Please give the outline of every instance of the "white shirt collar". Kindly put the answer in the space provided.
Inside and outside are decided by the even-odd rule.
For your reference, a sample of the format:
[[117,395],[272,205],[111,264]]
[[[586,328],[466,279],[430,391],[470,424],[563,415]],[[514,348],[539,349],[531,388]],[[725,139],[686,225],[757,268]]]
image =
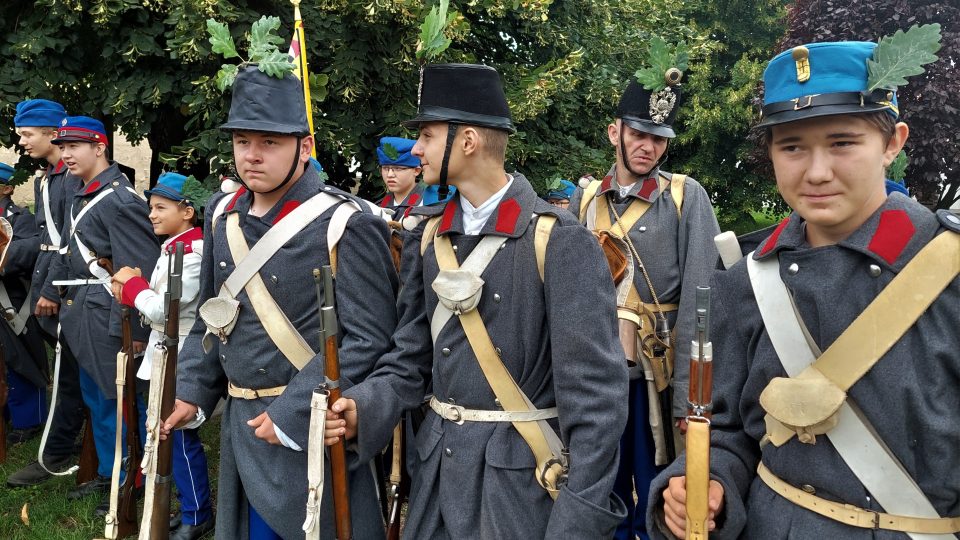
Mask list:
[[505,186],[476,208],[464,197],[460,196],[460,201],[462,213],[462,222],[465,235],[477,235],[483,227],[487,220],[492,215],[511,186],[513,181],[513,177],[509,175],[509,179]]

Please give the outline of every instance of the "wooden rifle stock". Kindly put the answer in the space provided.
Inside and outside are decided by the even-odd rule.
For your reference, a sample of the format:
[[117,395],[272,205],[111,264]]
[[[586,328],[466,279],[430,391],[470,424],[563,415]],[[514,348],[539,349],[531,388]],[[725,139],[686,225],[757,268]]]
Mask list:
[[[136,370],[132,332],[132,321],[129,307],[121,305],[122,350],[126,357],[126,362],[123,406],[126,429],[127,457],[124,481],[120,488],[117,521],[117,538],[124,538],[136,534],[138,526],[136,496],[136,481],[139,471],[141,444],[138,426],[140,421],[137,407]],[[97,263],[112,276],[114,272],[112,262],[105,258],[100,258]]]
[[97,471],[99,464],[99,459],[96,453],[95,441],[93,436],[92,419],[89,408],[84,405],[85,421],[84,432],[82,440],[76,482],[78,485],[95,479],[97,475]]
[[[163,373],[163,388],[160,404],[159,419],[166,419],[172,414],[176,395],[176,370],[178,359],[179,335],[179,315],[182,292],[182,273],[184,250],[184,242],[176,242],[173,255],[169,260],[167,289],[165,295],[165,324],[163,344],[166,354],[166,361]],[[156,466],[154,484],[153,507],[149,527],[151,540],[166,540],[169,536],[170,499],[171,495],[173,437],[157,441],[156,454]]]
[[689,412],[687,418],[686,447],[686,538],[693,540],[704,540],[708,539],[709,516],[710,448],[710,420],[712,377],[712,345],[709,340],[709,309],[710,289],[706,287],[698,287],[696,316],[697,324],[697,336],[691,347],[689,390]]
[[389,511],[387,521],[386,540],[399,540],[401,529],[400,516],[402,503],[408,497],[410,479],[405,468],[407,444],[405,433],[405,421],[403,417],[394,430],[394,438],[392,447],[391,472],[388,497],[389,501]]
[[[335,295],[332,268],[326,264],[322,269],[324,299],[321,315],[325,363],[325,380],[324,384],[329,392],[329,403],[334,404],[341,396],[339,380],[340,372],[338,353],[338,325],[335,304]],[[348,481],[344,440],[342,436],[334,445],[330,446],[330,458],[332,477],[332,488],[337,540],[352,540],[351,517],[349,503]]]
[[5,348],[0,342],[0,464],[6,463],[7,458],[6,441],[7,432],[6,427],[6,421],[2,414],[4,409],[7,405],[9,396],[9,390],[6,373]]

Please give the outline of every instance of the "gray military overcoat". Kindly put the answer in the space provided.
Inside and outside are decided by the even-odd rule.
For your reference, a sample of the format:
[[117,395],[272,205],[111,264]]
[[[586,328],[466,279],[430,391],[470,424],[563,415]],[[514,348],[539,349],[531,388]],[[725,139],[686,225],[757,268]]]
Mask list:
[[[159,244],[149,220],[147,202],[132,190],[132,185],[120,171],[116,163],[112,164],[74,194],[68,216],[75,216],[104,190],[113,190],[113,194],[103,198],[76,223],[75,235],[71,235],[70,218],[66,219],[61,234],[63,244],[69,246],[67,254],[55,260],[51,273],[66,279],[93,278],[84,259],[97,258],[110,259],[116,271],[125,266],[141,269],[147,280],[159,255]],[[119,303],[115,302],[110,291],[101,285],[76,285],[67,287],[60,308],[61,333],[81,367],[91,376],[108,399],[116,398],[116,357],[121,348],[121,316]],[[147,342],[150,328],[142,325],[137,310],[130,309],[133,341]],[[90,251],[83,254],[77,246],[77,236]]]
[[[571,215],[540,200],[524,177],[515,173],[513,183],[480,232],[509,238],[481,276],[485,283],[478,309],[509,372],[537,408],[559,407],[559,433],[570,453],[570,477],[555,503],[535,480],[533,452],[510,423],[467,422],[461,425],[443,420],[430,409],[416,437],[417,462],[404,534],[409,539],[524,538],[608,538],[625,514],[624,503],[611,493],[618,464],[618,443],[626,421],[627,373],[617,333],[613,283],[596,241]],[[394,337],[394,351],[382,358],[374,375],[344,394],[357,400],[359,415],[358,445],[362,456],[371,456],[385,445],[402,411],[419,405],[429,380],[438,399],[475,409],[496,409],[495,399],[456,316],[447,323],[433,347],[428,323],[439,300],[431,286],[439,271],[432,243],[421,258],[420,244],[425,222],[404,239],[399,327]],[[449,235],[462,263],[482,236],[464,236],[459,192],[450,202],[413,210],[428,216],[443,214],[438,234]],[[544,282],[539,276],[534,250],[533,213],[558,216],[546,250]]]
[[[24,303],[29,301],[29,281],[37,255],[39,241],[33,215],[28,210],[18,207],[7,197],[0,201],[0,215],[10,222],[13,229],[13,236],[7,255],[7,260],[0,276],[9,298],[13,309],[19,311]],[[47,363],[46,350],[40,334],[40,329],[35,317],[28,316],[25,327],[19,335],[15,335],[10,325],[4,320],[0,320],[0,332],[7,366],[40,388],[45,388],[47,383]]]
[[[669,185],[671,173],[655,169],[645,180],[634,183],[623,198],[619,198],[619,189],[613,177],[614,167],[603,179],[596,196],[609,196],[621,217],[635,198],[648,202],[652,205],[629,231],[629,235],[646,268],[660,303],[680,305],[677,312],[667,313],[668,321],[675,332],[675,368],[673,386],[673,417],[684,417],[687,410],[690,347],[695,327],[695,287],[707,284],[719,255],[712,239],[721,232],[709,198],[703,187],[694,178],[686,177],[680,218]],[[634,276],[634,284],[643,302],[653,304],[653,299],[642,273],[638,270]],[[575,213],[579,212],[584,189],[577,187],[568,208]],[[662,192],[657,180],[659,174],[664,175],[667,186]],[[611,223],[615,222],[615,216],[611,215]]]
[[[815,445],[801,443],[795,438],[778,448],[768,443],[761,452],[759,442],[765,433],[764,412],[757,399],[772,377],[787,376],[763,326],[747,272],[745,259],[728,271],[716,273],[713,281],[711,338],[714,344],[714,404],[710,474],[725,487],[724,510],[712,539],[907,539],[906,534],[849,527],[796,506],[771,490],[755,474],[760,459],[775,475],[795,486],[811,485],[817,496],[882,512],[825,436],[818,436]],[[960,352],[960,279],[955,279],[917,322],[848,393],[942,516],[960,516]],[[920,249],[948,226],[960,232],[960,225],[949,220],[944,210],[939,219],[912,199],[892,193],[882,207],[848,238],[832,246],[810,248],[805,241],[803,220],[794,213],[755,252],[758,259],[779,256],[780,273],[814,341],[825,351]],[[684,474],[682,457],[665,470],[651,485],[648,521],[652,538],[666,538],[661,495],[670,477]]]
[[[307,494],[307,453],[259,440],[246,422],[266,411],[274,423],[302,449],[307,449],[311,393],[323,380],[323,357],[320,353],[299,372],[278,350],[261,325],[245,292],[239,293],[240,317],[225,345],[214,338],[216,345],[205,355],[200,341],[206,329],[200,317],[184,344],[178,368],[177,396],[198,406],[209,416],[230,382],[242,388],[259,389],[288,385],[282,396],[250,400],[227,398],[222,420],[216,537],[225,540],[248,539],[248,500],[275,532],[287,539],[302,538]],[[387,223],[366,208],[351,217],[337,248],[336,301],[340,332],[341,386],[347,388],[367,377],[379,357],[390,349],[390,336],[396,324],[395,296],[398,282],[388,248]],[[318,305],[312,270],[330,263],[325,234],[335,207],[328,210],[289,241],[261,268],[260,274],[270,294],[311,347],[320,352]],[[236,267],[225,238],[226,215],[238,213],[240,226],[251,248],[275,223],[301,203],[325,189],[348,199],[350,195],[323,184],[310,166],[275,206],[261,218],[247,214],[253,197],[244,189],[235,194],[217,195],[209,202],[206,221],[199,304],[212,297]],[[352,469],[350,491],[354,538],[375,540],[384,534],[369,457],[360,463],[352,452],[347,452]],[[321,516],[321,537],[334,537],[328,460]],[[211,230],[211,214],[222,195],[234,198]]]
[[[69,210],[74,194],[78,191],[82,181],[70,173],[61,160],[56,166],[48,166],[45,173],[47,180],[51,219],[57,231],[63,230],[64,218]],[[41,295],[50,300],[60,301],[58,290],[51,282],[55,279],[61,279],[52,275],[50,271],[54,266],[55,260],[61,258],[57,251],[39,251],[36,260],[31,281],[30,298],[31,306],[35,307]],[[39,244],[51,245],[51,239],[45,217],[45,208],[41,188],[42,177],[37,177],[34,181],[35,218],[39,236]],[[58,315],[38,317],[37,319],[43,331],[52,336],[57,336]]]

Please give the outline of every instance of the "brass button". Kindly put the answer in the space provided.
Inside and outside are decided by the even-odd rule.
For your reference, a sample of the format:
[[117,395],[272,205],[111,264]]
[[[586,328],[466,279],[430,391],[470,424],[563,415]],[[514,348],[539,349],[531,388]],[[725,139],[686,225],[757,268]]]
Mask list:
[[72,299],[68,299],[66,302],[67,305],[69,306],[73,304],[73,300]]
[[816,492],[815,488],[811,485],[807,484],[803,484],[801,487],[802,490],[807,493],[812,495],[816,493]]
[[81,205],[82,207],[87,205],[89,201],[89,200],[84,199],[81,203]]

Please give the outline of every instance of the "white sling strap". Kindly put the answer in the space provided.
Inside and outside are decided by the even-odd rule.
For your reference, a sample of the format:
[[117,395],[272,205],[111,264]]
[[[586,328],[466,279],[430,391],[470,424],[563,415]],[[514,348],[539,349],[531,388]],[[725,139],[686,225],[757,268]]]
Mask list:
[[[76,227],[82,218],[94,207],[106,197],[113,194],[114,190],[111,188],[103,190],[86,205],[80,211],[76,216],[72,216],[73,207],[71,205],[71,221],[70,234],[71,238],[75,238]],[[60,246],[59,254],[66,255],[69,245]],[[67,243],[69,244],[69,239]]]
[[[507,239],[507,237],[489,235],[484,237],[460,266],[461,270],[467,271],[479,277],[490,264],[494,255],[498,252]],[[448,321],[453,317],[454,313],[441,302],[438,302],[431,320],[431,336],[435,345],[440,332]]]
[[18,311],[15,309],[6,289],[5,284],[0,280],[0,308],[3,312],[3,317],[10,326],[13,331],[14,335],[20,335],[23,331],[28,318],[30,314],[30,302],[26,298]]
[[[122,351],[117,353],[117,370],[116,385],[117,389],[116,408],[116,426],[114,447],[115,451],[111,479],[111,487],[109,501],[109,509],[105,519],[105,537],[109,540],[116,540],[118,532],[118,510],[121,466],[123,450],[122,444],[123,424],[123,402],[126,372],[127,355]],[[135,396],[130,396],[130,399],[135,399]]]
[[328,394],[324,391],[316,390],[312,393],[311,404],[311,413],[309,426],[307,463],[308,491],[306,505],[306,516],[302,528],[305,533],[305,540],[319,540],[320,536],[319,518],[324,484],[324,457],[325,452],[324,435],[325,416],[327,410]]
[[[941,517],[916,483],[890,451],[856,405],[848,398],[840,407],[838,425],[826,434],[847,465],[877,502],[890,514],[936,519]],[[797,376],[815,362],[818,351],[813,350],[805,336],[788,291],[780,276],[778,257],[772,257],[762,261],[755,260],[752,253],[747,256],[748,270],[758,306],[768,335],[787,374],[791,377]],[[956,538],[951,534],[933,534],[905,533],[915,540],[950,540]]]
[[160,425],[160,409],[164,386],[164,373],[166,369],[168,354],[166,346],[162,342],[157,344],[151,365],[151,373],[147,407],[146,438],[144,442],[143,457],[140,466],[144,476],[144,508],[139,530],[139,540],[150,540],[150,525],[153,518],[153,514],[156,484],[157,466]]
[[46,224],[46,228],[50,238],[52,248],[59,249],[61,240],[60,232],[53,219],[50,208],[49,185],[49,176],[45,174],[40,184],[42,201],[44,206],[44,219]]
[[[59,376],[61,364],[62,348],[60,334],[60,326],[58,323],[57,332],[57,343],[55,349],[55,361],[53,379],[53,385],[51,397],[51,402],[48,409],[48,414],[37,455],[37,460],[41,467],[48,473],[54,476],[67,476],[79,470],[79,466],[75,464],[64,471],[51,471],[44,463],[44,452],[52,422],[55,413],[59,387]],[[89,425],[84,429],[90,429]]]

